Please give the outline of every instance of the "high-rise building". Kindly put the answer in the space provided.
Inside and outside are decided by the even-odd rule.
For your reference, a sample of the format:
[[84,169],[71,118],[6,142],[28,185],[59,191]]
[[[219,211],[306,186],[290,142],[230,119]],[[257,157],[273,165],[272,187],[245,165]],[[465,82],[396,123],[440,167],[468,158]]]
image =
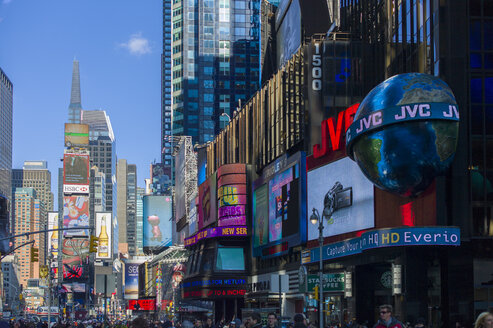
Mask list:
[[80,83],[79,62],[74,58],[73,65],[72,82],[71,91],[71,95],[69,107],[69,116],[68,123],[81,123],[81,113],[82,109],[81,100]]
[[[172,90],[173,94],[172,105],[172,135],[191,135],[194,143],[204,143],[212,140],[219,131],[221,121],[228,121],[237,107],[240,100],[244,102],[259,88],[260,46],[260,0],[209,0],[203,1],[175,0],[173,4],[173,71]],[[169,16],[164,13],[164,28],[168,23]],[[164,163],[172,158],[167,158],[165,153]],[[166,53],[166,43],[162,53]],[[163,3],[166,10],[167,1]],[[163,118],[167,117],[165,112]]]
[[172,163],[172,148],[166,145],[165,136],[168,136],[172,134],[172,0],[163,0],[163,49],[161,59],[161,72],[162,76],[161,91],[161,141],[162,159],[161,163],[165,165],[167,172],[171,172]]
[[8,255],[3,258],[1,264],[1,268],[3,275],[3,280],[4,302],[4,310],[7,304],[10,309],[16,309],[19,305],[19,295],[21,291],[18,278],[19,272],[19,264],[18,266],[19,258],[14,254]]
[[0,227],[2,231],[6,230],[9,225],[12,226],[12,222],[8,223],[9,217],[9,212],[11,196],[12,189],[11,184],[12,152],[12,134],[13,100],[13,87],[12,83],[2,69],[0,67],[0,198],[2,198],[0,205],[0,212],[4,213],[5,217],[0,217]]
[[145,188],[137,187],[136,210],[136,251],[138,256],[142,256],[143,254],[143,197],[145,194]]
[[[16,235],[29,232],[40,230],[40,219],[39,217],[42,205],[42,202],[37,198],[35,188],[15,188],[14,193],[14,223],[15,221],[14,232]],[[25,246],[16,250],[15,253],[19,260],[19,282],[25,287],[29,278],[39,278],[39,262],[30,262],[30,246]],[[39,248],[39,260],[42,261],[41,256],[45,247],[40,243],[42,242],[40,234],[34,234],[32,238],[29,238],[25,236],[17,237],[16,240],[16,245],[19,246],[33,239],[36,241],[33,246]]]
[[117,212],[118,224],[119,228],[118,239],[120,244],[125,243],[128,245],[128,251],[131,256],[135,256],[137,252],[136,251],[136,212],[137,206],[136,202],[137,198],[137,178],[136,165],[127,163],[126,159],[119,159],[117,167],[117,180],[118,184],[117,191],[117,204],[118,202]]
[[83,110],[81,114],[81,123],[89,125],[89,146],[91,165],[94,165],[98,167],[100,172],[105,174],[106,210],[115,214],[114,210],[116,210],[116,193],[112,193],[116,188],[117,179],[116,178],[116,143],[111,124],[110,119],[106,112],[101,110],[95,110],[91,111]]
[[96,226],[95,219],[97,212],[106,212],[106,191],[105,174],[99,170],[98,166],[93,166],[90,170],[90,188],[89,192],[90,202],[90,226]]

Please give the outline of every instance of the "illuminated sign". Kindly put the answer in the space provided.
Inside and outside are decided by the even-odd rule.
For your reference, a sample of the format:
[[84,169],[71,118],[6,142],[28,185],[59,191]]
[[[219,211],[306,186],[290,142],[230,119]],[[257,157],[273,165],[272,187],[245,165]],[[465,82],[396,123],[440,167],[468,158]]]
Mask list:
[[[460,246],[460,228],[456,227],[409,227],[385,229],[374,230],[365,232],[359,237],[354,238],[324,246],[322,252],[323,260],[327,260],[352,255],[359,254],[367,250],[386,247],[419,246]],[[310,263],[315,263],[319,261],[319,247],[310,250]]]
[[185,239],[184,243],[185,247],[190,246],[195,244],[202,239],[231,236],[247,236],[247,226],[233,226],[231,227],[219,227],[209,228],[201,231],[194,236]]
[[[324,274],[323,283],[323,288],[324,292],[343,292],[345,289],[345,277],[344,273],[330,273],[328,274]],[[318,275],[314,274],[311,274],[306,277],[307,281],[307,291],[310,293],[314,291],[314,287],[319,284],[320,279]],[[306,292],[304,284],[300,284],[299,289],[300,292]]]
[[63,180],[63,184],[72,185],[90,185],[89,156],[90,155],[86,154],[64,153],[63,166],[64,173]]
[[195,287],[212,286],[223,286],[242,285],[246,284],[246,280],[244,279],[240,279],[232,278],[230,279],[213,279],[205,280],[189,281],[182,283],[180,287],[183,288]]
[[246,224],[247,187],[246,182],[246,166],[242,164],[228,164],[220,167],[217,172],[218,187],[218,191],[217,195],[218,199],[218,226],[232,226],[237,225],[242,226]]
[[137,303],[139,307],[138,310],[148,311],[154,311],[156,307],[156,301],[153,299],[141,300],[143,299],[139,299],[137,300],[129,300],[129,304],[128,309],[133,310],[137,310],[135,306]]
[[201,289],[203,290],[189,291],[183,291],[183,298],[213,298],[217,297],[221,298],[228,297],[233,297],[244,296],[246,293],[246,289]]
[[349,129],[353,121],[354,115],[355,115],[360,104],[354,104],[345,110],[339,113],[337,117],[337,125],[335,126],[333,117],[323,121],[321,125],[321,145],[318,144],[313,146],[313,157],[318,158],[322,157],[330,152],[330,148],[333,151],[340,149],[340,143],[342,135],[342,125],[344,120],[345,126],[345,132]]

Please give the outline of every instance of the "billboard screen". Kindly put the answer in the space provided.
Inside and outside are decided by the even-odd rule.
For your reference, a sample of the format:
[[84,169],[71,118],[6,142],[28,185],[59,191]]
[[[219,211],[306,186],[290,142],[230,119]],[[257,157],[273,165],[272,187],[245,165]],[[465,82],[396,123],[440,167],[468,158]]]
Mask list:
[[63,239],[62,250],[63,276],[65,280],[76,279],[85,279],[84,264],[87,264],[87,260],[89,253],[89,237],[72,237]]
[[[79,227],[84,228],[89,227],[89,196],[63,196],[63,224],[64,228],[72,228]],[[88,229],[83,229],[79,230],[73,229],[75,230],[66,230],[63,235],[66,237],[69,236],[88,236],[89,234]]]
[[189,230],[188,235],[190,236],[194,234],[198,231],[197,226],[197,209],[198,197],[196,197],[191,200],[190,204],[189,221]]
[[227,226],[246,225],[247,190],[246,171],[246,166],[242,164],[228,164],[220,167],[217,172],[218,200],[218,226]]
[[301,45],[301,15],[300,6],[298,0],[294,0],[290,1],[282,1],[285,3],[289,3],[289,7],[284,10],[279,10],[276,14],[277,49],[278,59],[278,66],[280,67],[284,65],[297,50]]
[[63,181],[64,185],[89,185],[90,174],[89,173],[89,163],[90,163],[88,154],[72,154],[66,153],[63,160],[64,166],[64,172]]
[[138,268],[141,262],[130,261],[126,261],[125,264],[124,288],[124,299],[138,299],[138,285],[139,281]]
[[89,144],[89,125],[85,124],[81,124],[65,123],[65,132],[64,143],[66,147],[77,146],[83,146]]
[[99,242],[98,251],[96,255],[97,259],[112,259],[112,213],[110,212],[105,213],[96,213],[96,225],[95,236],[99,238]]
[[[49,251],[54,259],[57,259],[58,253],[59,243],[58,245],[59,237],[59,231],[51,231],[49,232],[48,233],[48,243]],[[56,229],[58,228],[58,224],[59,218],[58,212],[49,212],[48,215],[48,230]]]
[[172,240],[172,203],[171,196],[167,195],[147,195],[143,197],[143,207],[144,229],[143,248],[155,248],[167,246],[171,246]]
[[166,192],[166,191],[171,184],[171,169],[168,165],[168,167],[161,163],[151,164],[151,175],[152,179],[151,184],[151,192],[156,195],[160,195]]
[[[324,226],[325,224],[324,237],[333,236],[341,234],[375,227],[373,185],[362,173],[357,164],[348,157],[346,157],[308,172],[307,177],[307,207],[308,215],[312,214],[314,209],[318,212],[320,216],[325,215]],[[319,234],[318,229],[318,225],[308,224],[308,240],[313,240],[318,238]]]
[[306,166],[304,153],[300,152],[290,157],[284,156],[264,169],[264,175],[254,183],[253,215],[254,219],[253,226],[253,246],[254,256],[274,256],[288,251],[290,248],[306,241],[307,216],[306,209]]
[[203,228],[208,226],[217,221],[217,217],[216,202],[217,197],[216,188],[216,172],[203,183],[199,187],[199,195],[198,218],[198,230],[202,230]]

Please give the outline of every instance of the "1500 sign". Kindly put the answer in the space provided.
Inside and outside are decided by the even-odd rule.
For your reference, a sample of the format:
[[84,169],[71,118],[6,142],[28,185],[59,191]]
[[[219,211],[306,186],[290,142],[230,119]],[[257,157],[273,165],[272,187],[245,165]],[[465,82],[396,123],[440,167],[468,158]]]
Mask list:
[[311,72],[312,78],[312,89],[316,91],[318,91],[322,90],[322,63],[320,51],[320,43],[316,43],[314,44],[315,50],[315,54],[312,55],[312,68]]

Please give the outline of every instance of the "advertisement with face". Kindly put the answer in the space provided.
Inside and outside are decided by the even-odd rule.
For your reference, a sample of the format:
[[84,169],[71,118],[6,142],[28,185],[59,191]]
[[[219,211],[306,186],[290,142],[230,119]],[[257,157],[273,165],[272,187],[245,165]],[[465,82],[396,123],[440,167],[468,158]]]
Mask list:
[[159,195],[164,193],[171,184],[171,177],[170,179],[171,173],[170,168],[164,164],[160,163],[155,163],[157,164],[152,164],[151,171],[152,169],[152,184],[151,182],[152,193]]
[[138,299],[138,285],[139,281],[138,268],[141,262],[131,261],[126,261],[125,264],[124,290],[124,299]]
[[[58,242],[60,237],[59,236],[59,231],[52,231],[48,232],[48,243],[49,251],[53,257],[53,259],[56,259],[58,255],[58,249],[59,247]],[[48,230],[57,229],[58,229],[58,221],[59,217],[58,212],[49,212],[48,215]]]
[[306,238],[306,162],[304,153],[300,152],[289,157],[283,156],[270,165],[264,168],[262,177],[254,182],[253,203],[253,234],[253,246],[254,256],[272,257],[287,252],[289,248],[301,244]]
[[[84,228],[89,227],[89,196],[64,196],[63,199],[63,224],[64,228],[72,228],[79,227]],[[83,229],[79,230],[73,229],[75,230],[68,230],[64,231],[64,236],[88,236],[89,234],[88,229]]]
[[199,212],[198,229],[201,230],[215,222],[217,218],[216,201],[217,197],[216,190],[216,173],[213,173],[204,183],[199,186],[199,205],[198,210]]
[[[325,227],[324,232],[325,237],[371,228],[375,227],[374,216],[374,207],[373,184],[365,178],[358,166],[348,157],[339,160],[315,169],[308,172],[307,177],[308,184],[307,193],[307,208],[309,217],[316,209],[320,216],[324,216],[324,223]],[[319,238],[318,225],[308,224],[308,239],[313,240]]]
[[89,177],[90,179],[89,170],[89,155],[83,154],[64,154],[64,161],[63,159],[64,167],[64,176],[63,183],[69,185],[89,185]]
[[143,199],[144,234],[143,243],[144,248],[156,248],[160,247],[171,246],[172,240],[172,200],[170,195],[145,195]]
[[96,213],[96,227],[95,236],[99,238],[99,242],[98,251],[96,254],[97,259],[112,259],[112,215],[111,211],[106,213]]

